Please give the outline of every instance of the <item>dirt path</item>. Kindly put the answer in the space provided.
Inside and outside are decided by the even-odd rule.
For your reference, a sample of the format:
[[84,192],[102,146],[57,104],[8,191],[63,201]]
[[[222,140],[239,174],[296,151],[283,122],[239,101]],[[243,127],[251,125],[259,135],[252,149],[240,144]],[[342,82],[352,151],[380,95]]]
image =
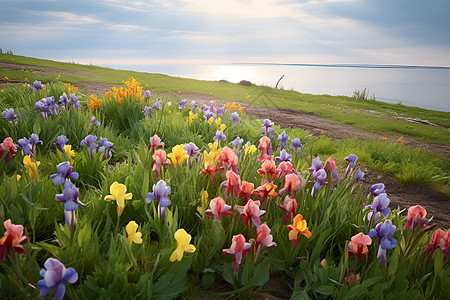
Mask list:
[[[400,137],[382,135],[355,128],[350,125],[338,123],[338,122],[318,117],[311,113],[284,108],[271,108],[239,103],[246,108],[245,110],[247,114],[253,117],[262,119],[267,118],[284,127],[292,127],[307,130],[313,135],[319,136],[323,130],[327,136],[336,139],[342,139],[348,137],[355,137],[359,139],[381,139],[385,137],[391,140],[396,140]],[[449,214],[450,216],[450,199],[445,195],[429,188],[421,187],[405,187],[393,178],[387,175],[377,173],[367,170],[363,170],[366,174],[366,185],[369,186],[372,184],[380,182],[385,184],[392,207],[406,209],[413,205],[419,204],[426,208],[428,213],[427,217],[435,216],[433,222],[440,226],[448,229],[450,226]],[[404,143],[430,151],[442,153],[450,158],[450,150],[448,146],[428,143],[416,140],[412,137],[404,136],[403,139]],[[211,100],[216,100],[218,104],[222,105],[233,100],[224,100],[216,99],[212,96],[189,92],[175,93],[177,94],[166,93],[161,96],[168,98],[177,98],[207,102]],[[23,67],[34,72],[71,73],[78,73],[83,74],[83,72],[35,66],[21,65],[17,64],[0,62],[0,67],[15,69],[20,69]],[[80,82],[75,85],[83,89],[87,88],[90,93],[100,95],[112,88],[113,84],[106,84],[95,82]],[[13,82],[0,78],[0,86],[4,86]]]

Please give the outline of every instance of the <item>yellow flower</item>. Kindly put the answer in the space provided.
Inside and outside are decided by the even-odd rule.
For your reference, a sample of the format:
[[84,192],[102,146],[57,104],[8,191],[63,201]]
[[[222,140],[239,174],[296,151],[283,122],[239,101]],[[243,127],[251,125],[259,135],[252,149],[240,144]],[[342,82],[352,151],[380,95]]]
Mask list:
[[211,152],[215,152],[218,151],[218,142],[213,142],[215,143],[209,143],[208,145],[210,149]]
[[71,164],[73,164],[74,161],[73,158],[75,155],[75,151],[71,149],[71,145],[66,144],[65,146],[64,144],[64,150]]
[[212,118],[211,116],[208,120],[209,125],[213,125],[212,124],[214,120],[213,116]]
[[193,114],[192,111],[189,111],[189,125],[191,125],[192,121],[197,118],[198,114]]
[[216,127],[219,127],[221,124],[221,118],[217,118],[215,121]]
[[141,239],[142,233],[138,232],[137,233],[138,225],[135,221],[130,221],[126,227],[127,238],[129,241],[130,248],[133,241],[134,242],[137,244],[142,244],[142,237]]
[[23,158],[23,162],[26,167],[27,167],[29,176],[34,179],[34,180],[35,185],[38,181],[38,167],[40,164],[40,162],[36,162],[34,159],[27,155]]
[[187,156],[187,151],[183,149],[183,145],[181,144],[172,148],[172,153],[171,153],[167,155],[172,161],[172,162],[176,168],[177,166],[177,165],[181,163],[185,160],[189,158],[188,154]]
[[403,141],[400,137],[397,141],[399,143],[403,143]]
[[226,128],[226,126],[227,125],[223,124],[220,126],[220,129],[223,133]]
[[125,201],[123,200],[128,200],[132,199],[132,193],[126,193],[127,187],[123,184],[119,184],[116,180],[110,187],[110,195],[105,196],[104,200],[114,200],[116,201],[118,206],[117,208],[117,212],[120,217],[121,214],[125,206]]
[[196,249],[194,245],[190,244],[189,244],[191,240],[191,235],[189,235],[184,229],[180,229],[175,232],[174,236],[177,242],[177,247],[170,257],[170,262],[174,262],[176,260],[181,261],[183,257],[184,252],[186,252],[193,253]]
[[255,145],[248,146],[246,143],[244,147],[245,154],[246,156],[249,151],[252,155],[257,149],[255,146]]
[[17,174],[16,179],[18,182],[20,180],[21,176],[22,175]]

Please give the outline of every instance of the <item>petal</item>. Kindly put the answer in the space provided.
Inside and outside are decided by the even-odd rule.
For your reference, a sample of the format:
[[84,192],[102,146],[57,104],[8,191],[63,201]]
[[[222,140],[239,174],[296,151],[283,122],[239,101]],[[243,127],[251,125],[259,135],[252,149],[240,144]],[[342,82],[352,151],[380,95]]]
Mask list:
[[57,285],[56,290],[54,297],[54,300],[59,300],[63,299],[65,292],[65,284],[63,283],[61,283]]
[[44,279],[37,281],[37,286],[40,290],[40,292],[39,297],[43,297],[47,295],[50,289],[45,283],[45,281]]
[[78,207],[78,203],[71,200],[64,202],[64,207],[66,211],[73,211],[77,209]]
[[184,248],[184,251],[187,252],[192,253],[196,251],[196,247],[194,245],[190,244],[188,246]]
[[65,273],[64,273],[61,281],[64,282],[68,282],[73,284],[74,283],[78,280],[78,275],[75,269],[70,267],[70,268],[67,269]]

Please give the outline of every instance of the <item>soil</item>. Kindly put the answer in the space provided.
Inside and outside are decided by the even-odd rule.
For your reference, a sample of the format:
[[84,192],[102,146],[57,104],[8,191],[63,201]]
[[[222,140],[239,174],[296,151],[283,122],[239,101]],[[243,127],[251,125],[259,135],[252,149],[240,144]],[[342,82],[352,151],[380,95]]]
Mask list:
[[[349,137],[355,137],[359,139],[381,139],[385,137],[389,140],[397,140],[399,136],[383,135],[355,128],[350,125],[319,117],[309,112],[293,110],[288,108],[271,108],[236,102],[245,107],[245,111],[249,116],[260,119],[268,118],[283,127],[289,127],[300,128],[308,131],[315,136],[321,136],[323,131],[326,136],[335,139],[341,139]],[[448,217],[450,213],[450,199],[446,195],[427,187],[409,186],[403,186],[399,182],[389,175],[376,173],[365,169],[365,185],[369,186],[375,183],[384,183],[392,208],[406,209],[402,214],[406,215],[406,211],[410,206],[419,204],[426,208],[429,218],[433,217],[433,224],[448,229],[450,225],[450,221]],[[192,100],[200,102],[208,102],[215,99],[220,106],[233,100],[229,99],[217,99],[210,95],[206,95],[191,92],[165,93],[161,97]],[[409,136],[403,136],[402,139],[405,144],[426,150],[443,154],[450,158],[450,150],[448,146],[419,141]],[[0,67],[18,70],[23,68],[35,72],[72,73],[84,74],[84,72],[35,66],[23,65],[11,63],[0,62]],[[80,82],[75,85],[81,89],[87,89],[90,93],[99,95],[111,89],[113,85],[96,82]],[[5,79],[0,77],[0,87],[20,82]]]

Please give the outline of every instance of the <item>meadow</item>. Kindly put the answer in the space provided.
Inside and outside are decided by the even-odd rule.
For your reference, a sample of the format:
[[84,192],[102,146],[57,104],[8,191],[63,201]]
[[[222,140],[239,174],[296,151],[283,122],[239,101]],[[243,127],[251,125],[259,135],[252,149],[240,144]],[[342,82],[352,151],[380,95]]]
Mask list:
[[[142,83],[132,77],[102,96],[88,95],[60,77],[80,76],[85,79],[96,74],[65,74],[37,82],[38,73],[29,72],[28,82],[2,89],[0,107],[3,113],[0,128],[3,138],[0,147],[0,214],[5,234],[0,240],[0,297],[36,298],[40,295],[60,299],[65,295],[72,299],[109,298],[130,298],[155,299],[213,297],[256,298],[267,292],[277,297],[306,298],[443,298],[450,293],[448,257],[449,232],[436,227],[425,206],[414,205],[405,211],[391,207],[383,184],[366,185],[360,162],[392,172],[409,184],[423,184],[441,188],[448,187],[448,161],[445,157],[393,143],[351,140],[335,141],[325,137],[316,138],[301,129],[282,129],[269,120],[252,120],[245,113],[245,108],[232,102],[224,106],[211,103],[170,101],[158,95],[180,80],[169,78],[155,90],[150,86],[159,84],[156,78]],[[212,85],[223,83],[202,83],[219,95]],[[98,68],[68,64],[75,68]],[[273,288],[273,281],[284,289]]]

